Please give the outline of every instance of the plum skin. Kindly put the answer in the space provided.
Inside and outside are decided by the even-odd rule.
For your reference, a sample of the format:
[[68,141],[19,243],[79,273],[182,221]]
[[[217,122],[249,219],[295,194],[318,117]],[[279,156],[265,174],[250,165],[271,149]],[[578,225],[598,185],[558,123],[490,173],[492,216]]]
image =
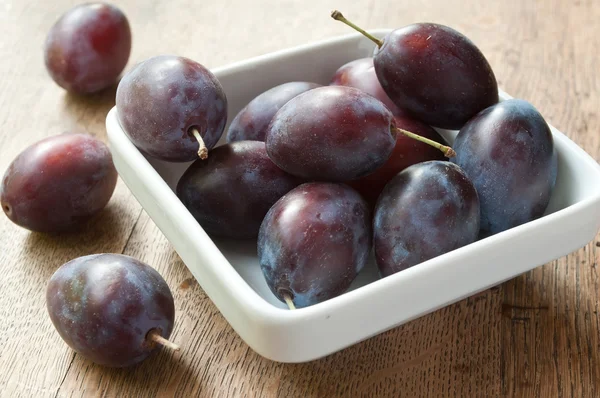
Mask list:
[[367,175],[384,164],[390,156],[396,143],[396,133],[393,127],[393,116],[389,109],[380,101],[372,96],[356,88],[344,86],[325,86],[315,88],[297,96],[280,108],[271,121],[266,136],[266,144],[267,152],[272,161],[290,174],[315,181],[344,182]]
[[455,139],[454,147],[458,155],[451,160],[461,167],[473,182],[479,194],[481,205],[481,237],[489,236],[539,218],[544,214],[555,186],[558,170],[558,161],[551,131],[541,114],[531,103],[518,99],[510,99],[487,108],[479,113],[462,128]]
[[387,184],[377,203],[373,222],[375,255],[380,274],[385,277],[409,268],[425,261],[476,241],[480,225],[480,206],[477,191],[465,174],[458,166],[450,162],[434,160],[416,164],[403,170]]
[[156,346],[146,339],[148,332],[154,329],[158,330],[161,336],[168,339],[172,331],[174,321],[175,309],[172,295],[164,279],[151,267],[131,257],[118,254],[97,254],[77,258],[61,266],[53,275],[48,284],[46,294],[47,310],[56,329],[63,340],[74,350],[95,363],[111,367],[127,367],[141,362],[155,350]]
[[465,36],[453,29],[443,25],[431,23],[417,23],[392,31],[384,38],[382,46],[374,57],[374,65],[377,76],[383,88],[392,101],[401,109],[429,125],[447,129],[459,129],[472,117],[482,110],[498,102],[498,89],[496,79],[491,67],[481,51]]
[[284,295],[288,295],[297,308],[309,306],[343,294],[364,266],[371,248],[372,231],[370,210],[365,200],[355,191],[345,184],[310,182],[299,186],[282,197],[268,212],[261,225],[258,241],[258,254],[260,266],[270,289],[279,300],[284,301]]
[[265,141],[266,132],[269,124],[276,112],[291,99],[304,92],[322,86],[318,84],[309,82],[296,81],[282,84],[274,87],[260,94],[251,101],[235,116],[230,125],[227,134],[227,143],[236,141],[249,140]]
[[128,62],[131,49],[131,32],[129,22],[121,10],[112,5],[104,3],[89,3],[75,6],[60,17],[50,30],[47,36],[44,47],[44,59],[47,71],[55,82],[61,87],[68,91],[80,94],[91,94],[106,88],[115,83]]
[[264,142],[256,141],[238,141],[215,148],[207,160],[197,160],[184,173],[176,186],[177,195],[207,233],[217,236],[240,239],[249,239],[257,236],[262,220],[272,205],[287,192],[304,182],[304,181],[281,170],[268,158]]
[[340,67],[334,74],[329,85],[340,85],[354,87],[363,91],[368,94],[373,96],[383,102],[386,107],[396,116],[400,116],[404,114],[392,101],[381,86],[375,71],[373,58],[362,58],[348,62]]
[[108,147],[101,141],[89,135],[64,133],[46,138],[26,148],[14,159],[5,172],[0,190],[0,200],[3,210],[10,220],[16,224],[32,231],[47,233],[63,233],[77,230],[101,211],[106,206],[113,194],[118,176]]
[[150,58],[137,65],[123,77],[117,88],[116,103],[118,119],[125,133],[138,149],[150,156],[170,162],[183,162],[192,161],[198,158],[199,143],[190,130],[195,127],[209,150],[217,144],[224,130],[227,120],[227,98],[222,86],[214,74],[202,65],[188,58],[169,55],[162,55]]

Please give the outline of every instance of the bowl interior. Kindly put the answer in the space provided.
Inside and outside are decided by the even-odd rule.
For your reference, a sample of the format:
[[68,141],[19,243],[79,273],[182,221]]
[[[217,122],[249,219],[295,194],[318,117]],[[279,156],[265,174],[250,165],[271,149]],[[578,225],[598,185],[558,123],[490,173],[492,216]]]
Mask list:
[[[319,83],[324,85],[328,84],[333,74],[341,65],[352,60],[372,55],[374,47],[370,41],[357,35],[318,45],[309,45],[292,50],[278,52],[224,68],[213,70],[223,86],[228,98],[228,121],[230,122],[241,109],[257,95],[274,86],[291,81],[309,81]],[[597,192],[598,188],[585,183],[585,170],[576,158],[581,154],[576,147],[560,133],[554,130],[556,144],[558,151],[559,170],[556,186],[546,215],[562,210]],[[259,266],[256,251],[256,240],[236,241],[214,238],[214,242],[242,278],[265,300],[275,306],[285,309],[285,305],[275,298],[267,286]],[[173,191],[182,174],[191,163],[170,163],[147,157],[148,161]],[[372,255],[369,262],[352,285],[350,290],[359,288],[380,278]],[[451,144],[457,132],[445,130],[438,130]],[[376,36],[383,37],[387,31],[372,31]],[[224,133],[218,145],[225,144],[225,133]],[[502,93],[502,99],[510,98],[507,94]]]

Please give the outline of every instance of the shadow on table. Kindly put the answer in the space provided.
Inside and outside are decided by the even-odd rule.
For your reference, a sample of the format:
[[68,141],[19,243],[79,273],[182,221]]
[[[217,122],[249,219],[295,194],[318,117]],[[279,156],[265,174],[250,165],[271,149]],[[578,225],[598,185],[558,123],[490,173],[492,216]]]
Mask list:
[[[125,397],[180,396],[182,391],[194,390],[198,392],[195,396],[200,397],[209,397],[202,394],[203,389],[198,376],[181,357],[182,353],[162,348],[152,354],[142,362],[129,368],[108,368],[94,364],[80,355],[76,356],[65,378],[59,393],[67,396],[83,394],[93,396],[103,396],[107,393]],[[202,369],[195,369],[199,374]],[[80,390],[84,385],[85,391]]]
[[57,269],[60,265],[77,257],[92,254],[121,251],[124,237],[118,238],[119,233],[124,236],[127,232],[123,222],[123,210],[113,205],[109,204],[103,211],[77,231],[61,234],[50,234],[31,232],[23,242],[23,262],[28,264],[28,260],[34,261],[35,267],[50,268]]
[[76,115],[85,113],[86,120],[89,118],[88,111],[105,117],[108,112],[115,104],[115,100],[118,83],[116,83],[101,91],[88,95],[83,95],[66,92],[64,93],[63,102],[65,110],[68,114]]

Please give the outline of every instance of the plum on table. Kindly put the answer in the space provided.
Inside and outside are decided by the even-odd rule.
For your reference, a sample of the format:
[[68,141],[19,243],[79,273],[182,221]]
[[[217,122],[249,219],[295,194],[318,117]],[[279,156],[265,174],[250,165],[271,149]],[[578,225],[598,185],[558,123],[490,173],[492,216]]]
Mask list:
[[113,367],[125,367],[144,361],[161,343],[175,349],[180,349],[168,340],[173,328],[175,309],[172,295],[167,284],[157,271],[148,265],[128,256],[117,254],[97,254],[77,258],[62,265],[51,278],[47,286],[46,297],[47,310],[53,323],[61,337],[72,349],[97,364]]
[[54,81],[65,90],[79,94],[91,94],[106,88],[116,83],[120,74],[124,69],[129,59],[131,48],[131,32],[129,23],[123,12],[115,6],[110,4],[97,2],[83,4],[73,7],[60,17],[58,21],[52,26],[47,36],[44,47],[44,57],[46,69]]
[[0,202],[4,212],[13,223],[32,231],[51,233],[71,232],[78,229],[104,209],[113,194],[118,176],[108,147],[101,141],[89,135],[64,133],[46,138],[26,148],[10,164],[3,177],[0,195]]

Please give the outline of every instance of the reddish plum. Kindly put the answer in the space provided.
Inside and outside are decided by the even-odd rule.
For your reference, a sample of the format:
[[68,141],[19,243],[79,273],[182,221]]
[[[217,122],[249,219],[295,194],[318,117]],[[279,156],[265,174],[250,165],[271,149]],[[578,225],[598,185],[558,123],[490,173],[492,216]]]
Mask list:
[[444,25],[429,23],[417,23],[392,31],[382,40],[374,37],[347,20],[339,11],[333,11],[332,17],[343,22],[362,33],[376,43],[379,49],[374,56],[374,66],[378,79],[386,93],[397,106],[429,125],[450,129],[459,129],[471,118],[480,111],[498,102],[498,89],[495,76],[487,60],[475,44],[462,34]]
[[319,84],[307,82],[288,82],[269,89],[256,97],[241,110],[232,121],[229,127],[227,135],[227,142],[246,140],[252,140],[265,141],[266,131],[270,122],[277,111],[286,103],[293,98],[302,93],[320,86]]
[[331,81],[330,85],[338,85],[354,87],[363,91],[373,96],[383,102],[394,115],[398,116],[404,114],[392,101],[382,88],[376,75],[374,67],[373,58],[361,58],[345,64],[336,71]]
[[179,162],[192,161],[198,157],[205,158],[208,151],[215,146],[222,134],[227,120],[227,99],[220,83],[213,73],[197,62],[178,56],[163,55],[151,58],[139,64],[124,76],[117,89],[116,100],[119,121],[130,140],[143,152],[150,156],[168,161]]
[[0,195],[0,201],[5,214],[16,224],[33,231],[54,233],[76,230],[98,213],[106,206],[114,191],[117,179],[117,172],[113,164],[111,153],[105,144],[91,136],[84,134],[61,134],[44,139],[28,147],[15,158],[8,168],[3,177]]
[[385,163],[391,154],[395,144],[396,133],[391,129],[393,116],[381,101],[357,89],[343,86],[327,86],[313,89],[297,96],[285,104],[274,116],[268,129],[266,140],[267,153],[274,163],[289,173],[312,180],[345,181],[360,177],[373,171]]
[[280,301],[291,301],[295,307],[306,307],[342,294],[350,285],[365,264],[371,247],[371,221],[370,212],[366,203],[354,190],[343,184],[313,182],[301,185],[283,196],[268,212],[261,226],[258,241],[258,253],[260,265],[269,287]]
[[[373,206],[387,183],[396,175],[401,171],[414,164],[431,160],[445,160],[444,154],[436,148],[408,137],[402,134],[398,134],[396,138],[396,144],[390,158],[386,161],[384,165],[370,174],[356,180],[347,183],[355,189]],[[395,125],[399,128],[407,130],[445,145],[445,140],[431,127],[408,116],[394,116]]]
[[46,68],[55,82],[68,91],[80,94],[87,94],[96,92],[116,83],[119,75],[126,66],[131,51],[131,33],[128,21],[122,11],[113,5],[102,3],[89,3],[76,6],[65,13],[51,28],[46,39],[44,51]]
[[371,173],[383,165],[389,158],[396,144],[396,135],[400,133],[433,146],[449,157],[453,156],[452,149],[414,133],[396,127],[392,113],[383,103],[374,97],[356,88],[343,86],[326,86],[313,89],[297,96],[285,104],[274,116],[267,131],[266,142],[267,153],[273,162],[288,173],[308,179],[333,182],[342,182],[352,180]]

